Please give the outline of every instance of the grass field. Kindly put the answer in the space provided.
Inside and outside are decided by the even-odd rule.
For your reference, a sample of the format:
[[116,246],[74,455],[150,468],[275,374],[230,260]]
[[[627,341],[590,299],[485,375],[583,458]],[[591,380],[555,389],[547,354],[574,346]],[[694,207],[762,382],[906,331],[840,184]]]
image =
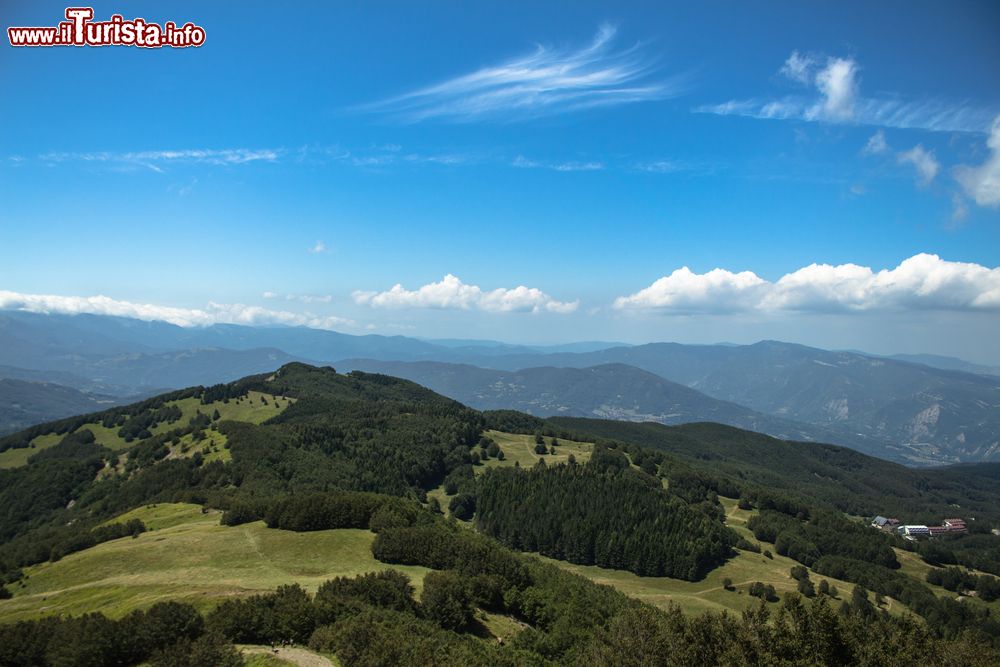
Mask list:
[[236,645],[242,654],[246,667],[336,667],[341,664],[334,656],[322,654],[300,647],[287,648],[283,646],[273,650],[269,646],[255,645]]
[[[556,449],[556,454],[549,454],[542,456],[535,453],[535,437],[531,435],[512,434],[496,431],[488,431],[484,434],[497,442],[505,456],[505,460],[488,459],[478,471],[494,467],[510,467],[517,463],[522,467],[532,467],[542,458],[550,465],[567,462],[569,455],[573,455],[578,463],[583,463],[589,460],[593,452],[594,444],[567,440],[559,440]],[[549,438],[545,438],[545,445],[549,444]]]
[[[199,412],[212,416],[217,409],[221,419],[259,424],[281,412],[296,399],[253,391],[246,395],[228,402],[218,401],[203,406],[198,398],[190,398],[169,402],[164,405],[180,407],[183,416],[174,423],[161,423],[149,430],[154,436],[187,424]],[[228,450],[224,450],[225,436],[209,428],[206,432],[212,440],[192,447],[191,436],[186,436],[182,443],[189,445],[189,451],[182,454],[179,446],[172,448],[171,456],[191,456],[198,451],[202,452],[207,461],[217,460],[230,461]],[[35,438],[30,448],[12,449],[0,453],[0,468],[9,468],[25,465],[30,456],[59,442],[63,436],[56,434],[45,434]],[[90,429],[98,443],[114,451],[124,450],[140,442],[127,443],[118,434],[118,427],[108,428],[97,422],[82,425],[78,430]],[[219,449],[217,451],[204,451],[207,445],[209,450]]]
[[28,458],[42,450],[55,445],[61,440],[63,436],[54,434],[46,434],[33,439],[30,447],[25,448],[9,449],[0,454],[0,468],[11,468],[26,465]]
[[[333,530],[304,533],[267,529],[261,521],[232,528],[219,525],[219,512],[205,512],[197,505],[162,504],[135,510],[120,518],[138,518],[154,529],[137,537],[114,540],[65,557],[60,561],[26,568],[23,585],[11,586],[14,598],[0,602],[0,623],[52,614],[78,614],[99,610],[111,617],[119,617],[133,609],[147,607],[160,600],[175,599],[189,602],[204,612],[226,597],[271,591],[279,585],[297,582],[312,593],[323,581],[338,576],[353,576],[390,567],[373,559],[370,548],[375,535],[365,530]],[[427,568],[406,566],[392,566],[410,576],[418,593]]]

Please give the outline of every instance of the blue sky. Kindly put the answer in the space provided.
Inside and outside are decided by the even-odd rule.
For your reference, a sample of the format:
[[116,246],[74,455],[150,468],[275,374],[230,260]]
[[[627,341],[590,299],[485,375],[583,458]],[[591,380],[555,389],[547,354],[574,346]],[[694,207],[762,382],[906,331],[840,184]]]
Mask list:
[[[193,324],[223,321],[314,325],[350,332],[551,342],[587,339],[751,342],[765,337],[878,352],[931,351],[1000,363],[1000,126],[1000,6],[993,2],[698,3],[696,7],[613,3],[302,3],[279,11],[274,3],[151,3],[95,3],[95,15],[195,23],[207,29],[206,45],[196,49],[76,48],[0,50],[0,306],[41,310],[112,312]],[[45,2],[7,2],[1,15],[6,26],[56,25],[66,5]]]

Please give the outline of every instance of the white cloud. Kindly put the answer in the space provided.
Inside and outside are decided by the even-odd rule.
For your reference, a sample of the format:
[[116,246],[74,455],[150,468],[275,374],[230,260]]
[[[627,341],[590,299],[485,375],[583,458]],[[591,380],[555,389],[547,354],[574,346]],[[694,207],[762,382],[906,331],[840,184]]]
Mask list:
[[870,137],[862,152],[871,155],[886,153],[889,149],[889,147],[885,137],[884,131],[879,130]]
[[686,265],[659,279],[648,287],[634,294],[616,299],[614,307],[620,309],[643,308],[658,308],[685,311],[703,311],[708,312],[742,310],[758,299],[757,295],[767,283],[751,271],[735,273],[722,269],[714,269],[704,274],[695,274]]
[[855,103],[858,95],[857,70],[857,63],[851,59],[831,58],[825,67],[816,74],[815,83],[821,94],[821,100],[807,112],[807,119],[820,119],[835,122],[848,121],[854,119]]
[[1000,268],[989,268],[977,264],[946,261],[933,254],[919,254],[902,261],[897,268],[874,271],[870,268],[853,264],[836,265],[814,264],[785,275],[775,282],[766,281],[750,271],[735,273],[722,269],[715,269],[704,274],[695,274],[685,266],[633,295],[619,297],[614,304],[615,308],[623,310],[656,310],[682,312],[797,311],[946,310],[1000,310]]
[[961,103],[931,99],[906,101],[892,94],[866,98],[861,94],[858,79],[859,64],[852,58],[829,58],[824,67],[813,73],[815,69],[813,60],[793,52],[781,69],[782,74],[800,82],[811,85],[814,91],[813,95],[796,95],[773,99],[751,98],[695,107],[695,112],[723,115],[733,115],[764,119],[785,119],[880,126],[884,127],[944,131],[986,132],[996,111],[975,106],[965,102]]
[[990,154],[984,163],[976,167],[963,165],[955,168],[955,177],[968,195],[980,206],[997,207],[1000,203],[1000,116],[996,116],[993,122],[987,144]]
[[897,156],[897,161],[901,164],[909,163],[915,167],[919,176],[918,181],[920,185],[925,186],[929,184],[933,181],[940,169],[940,165],[934,155],[933,151],[928,151],[919,144],[908,151],[900,152]]
[[456,276],[448,274],[439,282],[427,284],[415,290],[407,290],[400,283],[385,292],[357,291],[352,295],[356,303],[379,308],[398,308],[475,309],[498,313],[517,312],[548,312],[564,314],[574,312],[578,306],[578,302],[559,302],[538,289],[521,286],[509,289],[501,288],[486,292],[478,286],[465,284]]
[[203,309],[193,309],[135,303],[113,299],[102,295],[86,297],[24,294],[0,290],[0,310],[17,310],[38,313],[82,314],[104,315],[138,319],[148,321],[162,321],[184,327],[208,326],[219,323],[254,325],[269,324],[279,324],[326,329],[344,326],[356,326],[355,321],[335,316],[326,316],[268,309],[240,304],[222,304],[211,302]]
[[618,50],[612,48],[617,29],[603,24],[589,46],[574,50],[563,50],[539,45],[531,54],[474,71],[400,96],[362,107],[362,110],[393,114],[412,123],[434,118],[456,121],[467,121],[489,118],[504,120],[553,114],[593,107],[618,105],[666,98],[680,94],[680,81],[649,81],[653,68],[642,55],[640,45]]
[[327,248],[326,244],[321,240],[317,240],[315,244],[306,251],[312,254],[321,254],[326,252]]
[[811,57],[800,55],[798,51],[793,51],[780,70],[781,74],[793,80],[803,83],[807,83],[811,77],[810,71],[816,62]]

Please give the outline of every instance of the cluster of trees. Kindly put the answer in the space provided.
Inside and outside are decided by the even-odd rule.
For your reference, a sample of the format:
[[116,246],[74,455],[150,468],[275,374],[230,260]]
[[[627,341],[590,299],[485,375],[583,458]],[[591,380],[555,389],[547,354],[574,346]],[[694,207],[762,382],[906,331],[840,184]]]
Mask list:
[[924,618],[934,634],[941,637],[955,639],[973,631],[988,643],[1000,647],[1000,622],[994,619],[988,608],[966,604],[947,598],[940,598],[925,584],[896,570],[860,560],[836,556],[824,556],[814,564],[813,570],[819,574],[855,583],[882,596],[888,596],[900,601],[910,609]]
[[1000,576],[1000,539],[988,531],[989,524],[975,522],[971,524],[970,534],[958,535],[945,535],[932,540],[925,540],[915,543],[907,542],[903,545],[914,550],[928,563],[934,565],[961,565]]
[[154,667],[199,667],[205,665],[220,667],[239,667],[244,663],[235,648],[220,635],[206,632],[204,619],[192,606],[175,602],[160,602],[145,611],[133,611],[119,620],[111,620],[98,612],[78,617],[52,617],[0,626],[0,664],[11,667],[94,667],[137,664],[147,661]]
[[[810,579],[808,569],[800,565],[798,566],[793,566],[790,573],[792,578],[797,581],[797,589],[800,594],[807,598],[815,597],[816,593],[815,587]],[[827,593],[830,591],[827,588]]]
[[34,454],[28,458],[28,464],[36,463],[42,461],[64,459],[84,461],[94,458],[100,459],[108,454],[110,450],[96,443],[93,433],[88,428],[65,435],[57,444]]
[[596,461],[586,465],[539,466],[529,471],[511,468],[489,470],[480,477],[476,499],[477,525],[482,531],[516,550],[530,551],[572,562],[632,571],[642,576],[667,576],[694,581],[728,558],[737,537],[720,522],[696,510],[664,491],[656,480],[627,468],[601,468],[601,454],[595,453]]
[[453,571],[431,572],[426,575],[419,603],[413,596],[414,589],[408,576],[394,569],[360,575],[353,578],[340,577],[323,583],[312,597],[297,585],[280,586],[274,593],[254,595],[243,599],[227,600],[207,615],[206,623],[208,628],[235,642],[263,644],[289,642],[304,644],[309,642],[319,628],[347,619],[371,608],[411,614],[433,622],[442,628],[453,630],[471,630],[476,606],[491,603],[489,589]]
[[926,578],[928,583],[941,586],[955,592],[974,591],[980,599],[989,602],[1000,597],[1000,579],[986,574],[978,575],[958,567],[948,567],[939,569],[933,569],[928,572]]
[[129,417],[121,426],[117,434],[129,443],[136,439],[143,439],[151,437],[150,429],[154,428],[162,423],[173,423],[181,419],[182,415],[181,409],[175,405],[168,405],[140,412]]
[[768,602],[777,602],[779,598],[773,585],[767,584],[758,581],[750,584],[748,588],[748,594]]
[[371,529],[376,532],[389,526],[409,526],[417,523],[430,521],[431,517],[417,502],[397,497],[365,492],[336,491],[303,493],[257,501],[235,500],[223,514],[221,521],[223,525],[237,525],[263,518],[268,527],[301,532],[308,531],[347,528]]
[[0,521],[0,545],[31,528],[48,524],[54,515],[65,509],[68,503],[78,497],[93,484],[93,480],[103,464],[97,458],[81,461],[70,459],[41,460],[30,465],[9,469],[0,469]]
[[758,540],[773,543],[777,552],[810,567],[824,555],[842,556],[872,563],[887,568],[898,568],[899,564],[893,551],[890,537],[881,532],[872,530],[866,526],[849,520],[841,514],[827,510],[814,510],[807,521],[773,510],[763,510],[749,520],[747,526]]

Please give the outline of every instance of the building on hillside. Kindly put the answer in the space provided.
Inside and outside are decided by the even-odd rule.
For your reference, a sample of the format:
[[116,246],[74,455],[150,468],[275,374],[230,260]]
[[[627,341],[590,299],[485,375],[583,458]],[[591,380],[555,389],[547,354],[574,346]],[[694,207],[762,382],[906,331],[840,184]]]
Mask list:
[[875,516],[871,523],[872,526],[882,530],[890,531],[895,529],[900,523],[899,519],[892,518],[888,518],[881,516]]
[[945,526],[929,526],[928,529],[931,537],[936,537],[945,534],[949,533],[951,531]]
[[953,518],[949,519],[945,519],[942,523],[943,527],[947,529],[948,532],[955,533],[964,533],[968,532],[966,523],[963,519],[957,518]]
[[922,537],[928,537],[931,533],[929,528],[924,525],[903,525],[898,528],[898,534],[911,538]]

